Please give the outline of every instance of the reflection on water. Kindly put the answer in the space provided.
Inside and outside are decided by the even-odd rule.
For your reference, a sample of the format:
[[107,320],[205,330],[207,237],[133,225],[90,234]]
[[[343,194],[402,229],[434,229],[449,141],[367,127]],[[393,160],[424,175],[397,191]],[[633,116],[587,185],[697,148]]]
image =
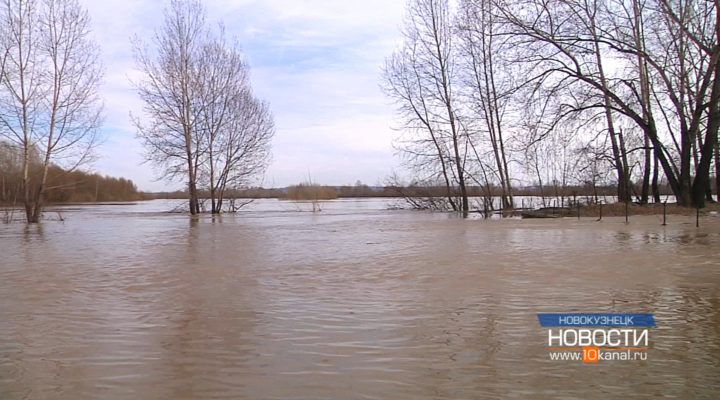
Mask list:
[[[631,389],[637,397],[713,397],[720,389],[720,220],[708,218],[699,230],[680,216],[663,228],[654,216],[602,221],[551,220],[499,221],[463,220],[441,214],[385,210],[385,201],[329,201],[317,215],[301,204],[269,200],[258,202],[240,214],[198,218],[162,213],[172,207],[161,201],[124,206],[75,207],[62,209],[66,220],[29,228],[21,224],[0,225],[0,399],[83,399],[298,398],[319,399],[382,398],[433,399],[618,397]],[[537,324],[536,312],[654,312],[659,326],[652,331],[648,361],[602,363],[595,365],[548,360],[545,333]]]

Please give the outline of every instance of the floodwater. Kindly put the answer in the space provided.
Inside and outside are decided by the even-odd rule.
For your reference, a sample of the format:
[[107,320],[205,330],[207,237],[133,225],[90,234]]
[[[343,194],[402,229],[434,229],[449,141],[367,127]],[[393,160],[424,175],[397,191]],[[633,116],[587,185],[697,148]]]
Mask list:
[[[704,216],[698,229],[693,218],[672,216],[664,228],[659,217],[632,217],[626,226],[624,219],[500,220],[463,220],[449,215],[386,209],[386,200],[339,200],[323,204],[323,212],[311,213],[309,205],[263,199],[236,215],[192,219],[185,215],[164,213],[175,203],[160,201],[118,206],[71,206],[58,209],[65,222],[51,221],[29,228],[20,223],[0,225],[0,399],[343,399],[624,398],[718,398],[720,384],[720,217]],[[549,360],[546,330],[538,326],[538,312],[654,313],[658,327],[651,330],[647,361],[602,361],[597,364]]]

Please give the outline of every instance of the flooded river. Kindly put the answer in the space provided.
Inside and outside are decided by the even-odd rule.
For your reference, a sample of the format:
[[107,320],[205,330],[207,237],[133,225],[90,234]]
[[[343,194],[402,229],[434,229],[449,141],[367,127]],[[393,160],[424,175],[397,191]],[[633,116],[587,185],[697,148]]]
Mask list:
[[[164,213],[175,203],[160,201],[117,206],[67,206],[59,210],[64,222],[51,221],[29,228],[19,223],[0,226],[0,399],[324,399],[645,398],[718,398],[720,384],[720,218],[707,215],[696,229],[694,218],[671,216],[668,226],[661,226],[661,217],[632,217],[628,226],[623,219],[501,220],[464,220],[445,214],[387,210],[386,200],[339,200],[323,204],[323,212],[311,213],[309,205],[263,199],[238,214],[192,219],[185,215]],[[597,364],[549,360],[546,329],[540,327],[536,315],[541,312],[581,312],[654,313],[657,327],[651,330],[647,361],[602,361]]]

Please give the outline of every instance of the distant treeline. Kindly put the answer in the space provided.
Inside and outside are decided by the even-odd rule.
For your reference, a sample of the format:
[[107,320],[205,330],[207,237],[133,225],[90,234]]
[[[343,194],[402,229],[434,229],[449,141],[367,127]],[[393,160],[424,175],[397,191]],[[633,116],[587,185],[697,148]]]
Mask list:
[[[227,198],[274,198],[296,200],[311,200],[315,199],[324,200],[336,198],[359,198],[384,197],[388,198],[407,197],[442,197],[447,195],[447,188],[443,186],[421,186],[417,185],[401,186],[392,185],[388,186],[349,185],[342,186],[311,185],[300,184],[282,188],[252,188],[228,191]],[[576,197],[612,196],[616,194],[616,186],[598,186],[594,187],[588,186],[543,187],[541,191],[540,187],[519,187],[514,190],[514,194],[518,196],[559,197],[571,198]],[[163,192],[147,193],[146,196],[156,199],[187,199],[188,195],[187,191],[176,191],[172,192]],[[488,192],[488,187],[468,186],[468,195],[474,197],[484,197]],[[502,192],[501,187],[490,187],[489,191],[492,196],[500,196]],[[669,188],[663,186],[660,191],[664,194],[671,194]],[[200,192],[200,196],[204,198],[208,194]]]
[[[106,176],[78,171],[67,171],[57,166],[51,165],[48,170],[47,188],[45,194],[45,201],[49,203],[86,202],[135,201],[151,198],[137,190],[136,186],[131,180]],[[18,152],[6,143],[0,142],[0,205],[21,205],[23,200],[22,185],[22,165]],[[33,161],[29,175],[36,175],[41,172],[41,166]],[[36,190],[34,186],[30,190]]]
[[[128,179],[105,176],[78,171],[68,172],[56,167],[50,167],[48,178],[49,186],[45,196],[48,203],[89,202],[105,202],[146,200],[152,197],[138,191],[134,183]],[[6,174],[0,170],[0,205],[21,204],[21,181],[20,177]]]

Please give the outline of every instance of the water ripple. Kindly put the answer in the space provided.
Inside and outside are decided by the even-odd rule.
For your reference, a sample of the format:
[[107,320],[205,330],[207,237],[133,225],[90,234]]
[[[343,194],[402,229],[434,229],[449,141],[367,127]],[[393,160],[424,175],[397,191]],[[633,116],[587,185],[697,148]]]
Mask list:
[[[256,399],[369,399],[612,398],[626,395],[630,386],[635,397],[714,397],[720,390],[720,232],[717,219],[704,221],[701,229],[682,219],[664,228],[652,217],[636,217],[629,226],[612,217],[603,222],[581,221],[462,220],[444,215],[385,210],[384,201],[342,201],[325,203],[323,213],[313,214],[289,204],[268,199],[237,215],[193,219],[165,212],[171,203],[161,201],[124,206],[62,208],[66,221],[27,228],[19,224],[0,225],[0,399],[169,399]],[[652,331],[649,361],[587,365],[549,361],[544,344],[547,339],[535,320],[538,312],[654,312],[659,326]]]

